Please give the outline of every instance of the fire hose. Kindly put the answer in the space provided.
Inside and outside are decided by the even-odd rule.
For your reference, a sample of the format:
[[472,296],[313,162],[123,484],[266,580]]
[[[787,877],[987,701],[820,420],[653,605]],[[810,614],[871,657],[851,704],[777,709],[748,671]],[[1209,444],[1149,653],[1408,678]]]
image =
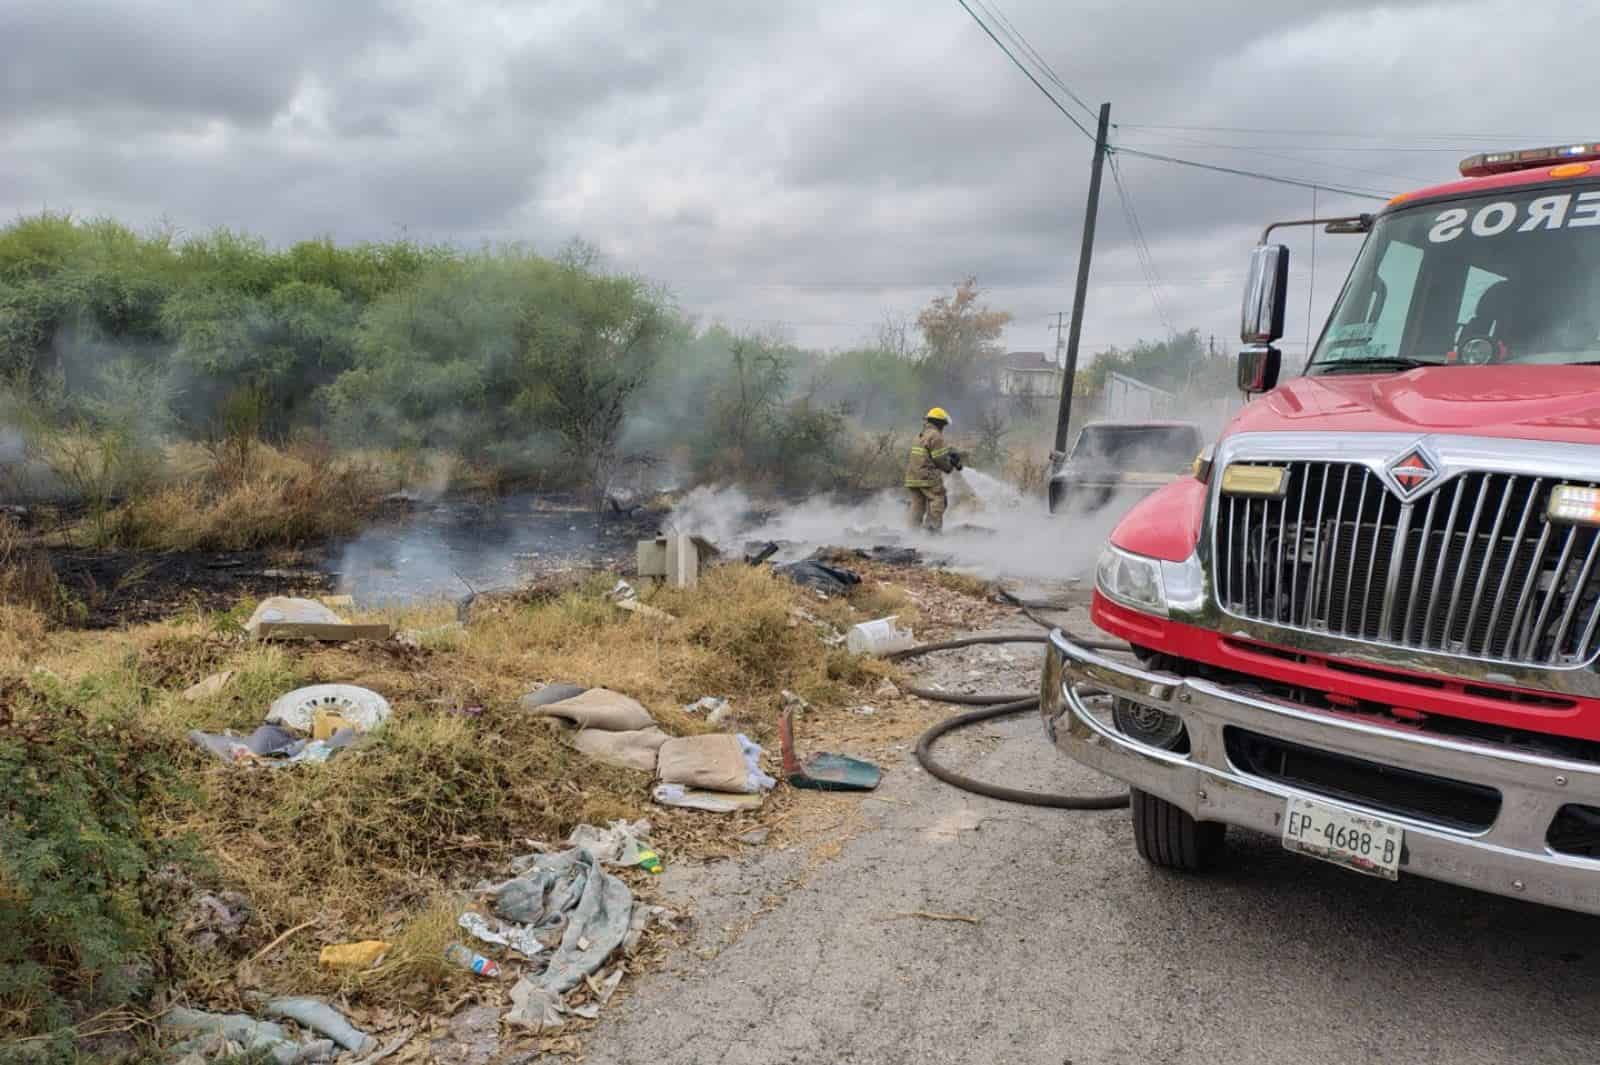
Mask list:
[[[934,758],[932,748],[942,736],[959,729],[1037,709],[1041,698],[1037,694],[1023,693],[960,694],[906,685],[904,691],[927,700],[981,708],[953,715],[929,728],[918,738],[914,753],[920,765],[935,778],[964,791],[1019,804],[1074,810],[1103,810],[1127,807],[1130,798],[1127,792],[1111,795],[1078,795],[1027,791],[984,782],[949,769]],[[1029,634],[974,635],[920,645],[886,656],[893,660],[904,660],[935,652],[988,644],[1047,644],[1048,636]],[[1024,602],[1003,591],[999,595],[1019,608],[1031,620],[1047,628],[1056,627],[1036,616],[1030,608],[1060,608],[1060,604],[1045,602]],[[1129,648],[1121,642],[1068,635],[1076,644],[1092,649],[1127,652]]]

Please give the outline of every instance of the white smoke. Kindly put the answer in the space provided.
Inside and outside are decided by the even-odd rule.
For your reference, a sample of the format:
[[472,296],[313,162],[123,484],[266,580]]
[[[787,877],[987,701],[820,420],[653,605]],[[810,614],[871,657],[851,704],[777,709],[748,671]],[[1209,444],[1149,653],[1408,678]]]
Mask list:
[[784,560],[803,557],[820,546],[867,548],[878,546],[914,547],[931,560],[946,562],[953,569],[989,579],[1053,585],[1090,579],[1100,549],[1115,524],[1142,493],[1116,499],[1092,513],[1049,514],[1044,500],[1026,497],[1005,481],[970,468],[947,479],[950,504],[941,536],[909,528],[905,493],[887,490],[858,505],[846,505],[814,499],[767,510],[739,489],[702,487],[688,494],[663,523],[666,530],[703,535],[731,553],[743,552],[746,545],[775,540],[784,546],[776,558]]

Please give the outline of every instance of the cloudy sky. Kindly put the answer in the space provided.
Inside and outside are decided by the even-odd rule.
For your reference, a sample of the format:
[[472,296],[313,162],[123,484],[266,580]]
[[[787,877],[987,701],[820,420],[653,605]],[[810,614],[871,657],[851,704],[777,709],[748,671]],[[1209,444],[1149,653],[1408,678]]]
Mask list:
[[[1091,146],[952,0],[212,0],[8,0],[0,5],[0,205],[9,217],[46,208],[198,231],[225,224],[283,242],[326,233],[344,241],[410,236],[469,244],[517,239],[550,250],[576,235],[598,246],[612,263],[667,283],[685,309],[741,327],[781,326],[800,342],[835,348],[863,340],[887,314],[908,314],[962,275],[976,274],[993,304],[1013,311],[1012,348],[1049,348],[1054,311],[1070,307]],[[969,0],[1003,35],[1002,14],[1071,89],[1091,105],[1113,101],[1114,142],[1163,154],[1389,194],[1450,177],[1459,158],[1474,151],[1597,136],[1592,48],[1600,18],[1591,0],[1371,4],[1322,0],[1184,3],[1163,0]],[[1313,192],[1122,155],[1120,170],[1161,282],[1154,299],[1109,173],[1084,336],[1092,348],[1194,327],[1232,346],[1244,259],[1264,221],[1309,214]],[[1349,262],[1350,238],[1320,237],[1313,277],[1308,238],[1295,235],[1290,339],[1304,339],[1309,295],[1319,321]],[[1321,192],[1322,214],[1377,204]]]

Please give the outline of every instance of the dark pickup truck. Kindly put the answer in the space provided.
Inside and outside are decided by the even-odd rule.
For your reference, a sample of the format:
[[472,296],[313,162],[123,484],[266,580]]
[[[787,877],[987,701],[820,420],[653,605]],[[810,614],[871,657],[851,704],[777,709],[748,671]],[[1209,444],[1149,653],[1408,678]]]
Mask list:
[[1197,425],[1179,421],[1105,421],[1089,423],[1082,429],[1060,467],[1053,473],[1049,486],[1049,508],[1052,513],[1068,511],[1083,513],[1097,511],[1121,495],[1129,504],[1188,473],[1203,444]]

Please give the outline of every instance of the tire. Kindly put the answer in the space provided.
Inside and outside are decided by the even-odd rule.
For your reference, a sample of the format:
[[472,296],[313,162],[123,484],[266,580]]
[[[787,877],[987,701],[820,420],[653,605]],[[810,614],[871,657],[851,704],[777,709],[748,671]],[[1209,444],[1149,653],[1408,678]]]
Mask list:
[[1204,872],[1215,864],[1223,850],[1226,827],[1223,823],[1198,821],[1173,803],[1135,789],[1131,789],[1131,808],[1136,848],[1142,859],[1156,867],[1190,873]]

